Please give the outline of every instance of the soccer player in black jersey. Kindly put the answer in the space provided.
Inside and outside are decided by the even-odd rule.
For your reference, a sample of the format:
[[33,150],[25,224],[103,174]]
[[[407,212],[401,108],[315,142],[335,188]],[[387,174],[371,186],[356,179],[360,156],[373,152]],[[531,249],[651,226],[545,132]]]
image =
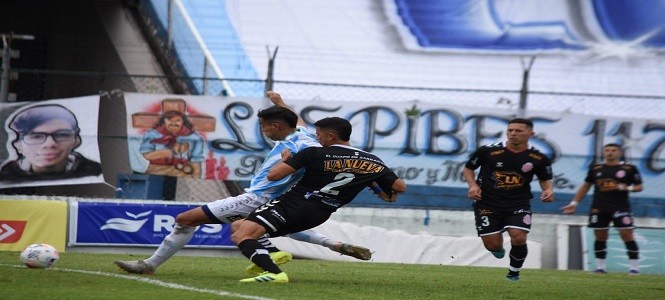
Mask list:
[[643,190],[642,181],[638,170],[634,165],[625,163],[621,159],[623,155],[620,145],[611,143],[604,146],[603,151],[604,162],[591,165],[584,181],[570,203],[562,208],[565,214],[571,214],[575,212],[577,206],[588,192],[592,185],[594,186],[593,200],[591,207],[588,226],[594,229],[595,239],[594,247],[597,267],[594,273],[606,274],[607,241],[610,221],[615,227],[618,231],[626,246],[630,265],[629,274],[639,275],[639,266],[638,262],[639,250],[633,235],[634,224],[629,201],[629,192],[639,192]]
[[337,209],[351,202],[360,191],[367,187],[372,187],[384,201],[395,202],[397,193],[406,192],[406,184],[375,155],[350,146],[349,141],[352,128],[348,120],[336,117],[320,119],[315,124],[317,138],[323,147],[310,147],[300,151],[292,156],[285,150],[282,154],[282,162],[273,167],[268,174],[268,180],[277,180],[304,168],[304,177],[285,194],[259,207],[244,220],[234,222],[232,228],[232,240],[240,249],[244,255],[266,272],[258,276],[241,280],[241,282],[269,282],[284,283],[289,281],[288,277],[270,258],[268,253],[257,239],[267,233],[272,237],[279,236],[312,228],[324,223]]
[[[507,279],[513,281],[519,280],[519,273],[528,253],[527,246],[527,236],[531,227],[531,207],[530,202],[533,197],[530,184],[535,174],[538,178],[542,191],[539,199],[545,202],[550,202],[554,201],[551,162],[548,157],[528,144],[529,140],[534,134],[532,120],[517,118],[509,121],[507,129],[507,141],[479,147],[470,157],[463,170],[464,177],[469,187],[467,196],[474,201],[475,222],[478,235],[482,240],[485,248],[498,258],[503,258],[505,254],[503,246],[503,232],[507,231],[510,237],[511,247],[509,255],[510,263]],[[481,168],[476,180],[474,170]]]

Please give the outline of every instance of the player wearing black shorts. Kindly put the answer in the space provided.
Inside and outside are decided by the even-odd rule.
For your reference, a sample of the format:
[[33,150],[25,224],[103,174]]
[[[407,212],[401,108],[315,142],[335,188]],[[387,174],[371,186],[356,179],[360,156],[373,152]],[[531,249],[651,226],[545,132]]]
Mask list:
[[321,119],[315,123],[317,138],[323,147],[310,147],[299,152],[292,156],[287,152],[282,153],[283,161],[271,169],[268,175],[268,180],[278,180],[301,169],[305,170],[303,178],[285,194],[259,207],[244,220],[234,222],[232,228],[232,240],[240,249],[244,255],[267,272],[258,276],[241,280],[241,282],[274,282],[281,283],[288,282],[288,276],[273,262],[265,249],[257,239],[266,233],[274,237],[313,228],[325,222],[333,212],[352,201],[358,193],[369,186],[385,201],[395,202],[397,193],[406,192],[406,184],[375,155],[350,146],[351,125],[347,120],[335,117]]
[[[519,280],[519,273],[528,253],[527,244],[527,235],[530,230],[532,221],[531,206],[530,202],[533,197],[530,185],[534,175],[538,177],[542,192],[540,197],[543,202],[550,202],[554,200],[552,178],[551,160],[545,155],[529,145],[528,140],[534,135],[532,122],[528,119],[518,118],[509,121],[507,131],[507,141],[479,147],[470,157],[463,170],[463,175],[469,187],[467,196],[474,201],[475,223],[478,235],[482,240],[485,248],[498,258],[503,258],[505,254],[503,246],[503,232],[508,231],[511,243],[509,271],[506,278],[513,281]],[[481,168],[476,180],[474,170],[479,168]]]
[[629,192],[638,192],[643,190],[642,181],[639,171],[634,165],[625,163],[620,159],[623,155],[620,144],[608,144],[603,147],[604,162],[590,166],[584,182],[580,187],[570,203],[562,208],[564,213],[571,214],[575,212],[577,206],[588,192],[592,185],[594,186],[593,201],[590,209],[588,226],[594,229],[595,240],[594,246],[596,261],[596,268],[595,273],[606,274],[607,241],[610,222],[619,231],[620,235],[626,246],[630,265],[629,274],[636,275],[640,273],[638,261],[639,251],[633,235],[634,224],[629,199]]

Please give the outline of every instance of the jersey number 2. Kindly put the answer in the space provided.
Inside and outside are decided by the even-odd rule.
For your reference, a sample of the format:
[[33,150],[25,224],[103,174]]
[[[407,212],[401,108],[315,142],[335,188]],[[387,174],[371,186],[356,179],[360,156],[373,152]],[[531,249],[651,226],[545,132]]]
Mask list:
[[338,195],[339,191],[333,188],[335,188],[340,187],[352,181],[355,177],[355,175],[351,173],[340,173],[335,176],[334,181],[328,184],[322,188],[321,187],[320,192],[331,195]]

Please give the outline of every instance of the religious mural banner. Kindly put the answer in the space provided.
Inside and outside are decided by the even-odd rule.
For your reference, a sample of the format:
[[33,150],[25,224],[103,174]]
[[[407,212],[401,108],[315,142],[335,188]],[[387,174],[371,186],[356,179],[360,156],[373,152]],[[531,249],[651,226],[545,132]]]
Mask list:
[[[216,172],[215,167],[224,168],[224,161],[214,157],[208,146],[208,136],[217,132],[217,118],[208,114],[223,107],[218,98],[210,97],[184,97],[164,95],[148,95],[126,94],[127,117],[130,160],[132,170],[141,173],[156,175],[197,178],[224,179],[224,176],[217,176],[203,172]],[[215,159],[214,164],[205,169],[204,164],[209,163],[209,159]]]
[[0,147],[0,188],[35,186],[62,185],[98,183],[104,182],[100,161],[100,156],[97,138],[99,103],[99,96],[88,96],[79,98],[59,99],[35,102],[9,103],[0,103],[4,131],[0,129],[0,142],[6,147]]
[[[264,98],[231,98],[212,96],[148,95],[127,93],[125,97],[127,107],[129,149],[132,168],[135,172],[223,180],[249,180],[263,161],[263,157],[274,144],[260,133],[256,113],[271,104]],[[441,105],[415,101],[384,104],[373,102],[319,102],[286,98],[286,102],[309,124],[309,130],[314,131],[312,124],[323,117],[337,116],[349,119],[353,126],[351,145],[377,154],[402,178],[412,185],[466,188],[461,172],[469,154],[479,146],[504,140],[507,122],[518,115],[518,110]],[[526,116],[534,121],[536,134],[531,144],[553,159],[554,180],[556,192],[574,193],[584,179],[589,165],[601,160],[602,144],[617,143],[624,145],[626,160],[636,165],[642,174],[646,189],[633,197],[655,197],[663,193],[657,188],[665,179],[665,122],[654,120],[615,118],[561,112],[529,111]],[[174,116],[183,125],[169,125],[168,116]]]

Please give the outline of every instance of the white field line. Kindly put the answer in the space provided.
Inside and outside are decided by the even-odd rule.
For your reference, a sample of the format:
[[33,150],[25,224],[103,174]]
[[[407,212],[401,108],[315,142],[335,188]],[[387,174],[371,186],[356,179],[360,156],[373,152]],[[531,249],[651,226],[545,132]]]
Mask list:
[[[239,294],[236,293],[218,290],[204,289],[187,286],[175,283],[171,283],[139,276],[110,273],[98,271],[93,271],[70,269],[54,268],[56,267],[47,269],[49,271],[56,271],[78,273],[111,277],[137,281],[168,288],[184,290],[204,293],[222,296],[229,296],[247,299],[258,300],[272,300],[271,298],[267,298],[255,296]],[[18,265],[0,264],[1,266],[5,266],[19,268],[26,268],[22,265]]]

